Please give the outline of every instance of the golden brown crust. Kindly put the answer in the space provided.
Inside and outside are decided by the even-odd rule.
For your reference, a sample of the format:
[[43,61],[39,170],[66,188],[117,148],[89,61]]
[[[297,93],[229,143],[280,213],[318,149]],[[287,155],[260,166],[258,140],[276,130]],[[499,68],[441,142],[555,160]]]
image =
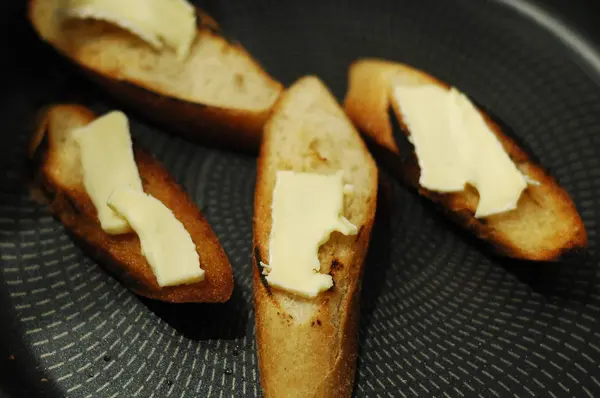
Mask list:
[[141,296],[168,302],[225,302],[230,298],[233,287],[233,279],[232,270],[227,257],[218,240],[207,221],[194,203],[157,160],[139,148],[135,148],[135,158],[145,191],[163,202],[185,226],[197,248],[202,267],[205,271],[205,280],[194,284],[160,288],[150,267],[141,252],[139,239],[135,233],[116,236],[105,233],[100,227],[95,208],[85,190],[80,184],[72,186],[57,181],[56,174],[58,158],[51,129],[53,118],[71,118],[78,119],[73,123],[82,125],[93,120],[96,116],[85,108],[75,105],[57,105],[47,110],[40,126],[32,137],[29,153],[32,158],[36,174],[36,182],[45,192],[49,200],[53,213],[66,227],[78,243],[125,286]]
[[[311,301],[317,304],[308,321],[298,322],[282,307],[281,300],[291,296],[270,288],[263,279],[259,262],[268,258],[268,245],[271,227],[272,172],[267,162],[269,152],[278,150],[271,145],[272,123],[267,122],[258,162],[257,179],[254,210],[253,275],[256,334],[261,383],[265,397],[349,397],[352,391],[357,359],[360,290],[365,258],[369,243],[376,208],[377,174],[376,166],[369,154],[365,166],[370,168],[375,177],[370,188],[373,196],[366,205],[367,219],[354,240],[352,261],[346,264],[337,264],[333,269],[334,287]],[[274,108],[273,115],[277,114],[289,95],[284,93]],[[293,91],[294,87],[313,77],[299,79],[287,92]],[[300,303],[312,300],[294,298]],[[340,302],[339,307],[331,306],[331,302]],[[368,154],[366,146],[361,141],[364,151]],[[333,326],[339,322],[339,327]]]
[[[414,84],[430,83],[449,87],[446,83],[407,65],[374,59],[358,60],[349,69],[349,87],[344,106],[349,117],[361,129],[382,162],[393,171],[395,175],[433,202],[453,220],[493,246],[498,253],[517,258],[540,261],[556,260],[568,252],[581,250],[587,246],[587,232],[574,204],[567,193],[543,168],[532,161],[526,152],[517,145],[514,140],[504,134],[499,126],[487,115],[481,111],[489,126],[499,139],[504,148],[520,170],[542,184],[538,186],[530,185],[519,201],[517,210],[480,220],[473,217],[479,199],[476,191],[469,188],[463,193],[441,194],[427,190],[419,186],[420,171],[414,152],[401,158],[399,148],[395,140],[388,111],[391,106],[400,124],[406,132],[398,106],[390,94],[391,87],[396,80]],[[545,231],[545,238],[528,247],[510,232],[511,228],[531,229],[536,226],[526,225],[527,221],[537,216],[542,217],[550,204],[561,222],[562,229]],[[534,236],[538,231],[531,231]]]
[[[270,112],[270,108],[258,110],[239,109],[207,105],[176,98],[166,93],[161,88],[144,81],[127,80],[116,66],[111,68],[98,61],[79,59],[77,52],[68,50],[45,38],[46,42],[58,52],[73,62],[80,71],[122,104],[144,117],[189,140],[206,145],[250,152],[258,151],[262,129]],[[197,8],[198,34],[201,38],[216,38],[220,40],[227,41],[215,20],[201,9]],[[256,60],[238,43],[228,42],[228,50],[244,54],[275,90],[281,91],[284,87],[265,72]],[[42,37],[41,27],[36,26],[34,15],[35,0],[29,0],[29,19]]]

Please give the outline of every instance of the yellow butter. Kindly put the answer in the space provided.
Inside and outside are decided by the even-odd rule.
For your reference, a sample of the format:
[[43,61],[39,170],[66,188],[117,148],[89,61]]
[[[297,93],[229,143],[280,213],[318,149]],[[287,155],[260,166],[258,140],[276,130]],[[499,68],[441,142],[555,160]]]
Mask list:
[[109,199],[107,204],[126,219],[139,237],[142,253],[150,265],[160,287],[171,286],[198,282],[203,280],[205,271],[201,269],[199,256],[190,235],[184,226],[166,206],[159,200],[143,192],[129,189],[116,189]]
[[124,113],[117,111],[113,111],[80,128],[73,130],[72,135],[80,150],[80,155],[84,187],[96,209],[102,229],[109,234],[121,234],[131,232],[131,228],[125,219],[108,207],[107,201],[112,192],[118,188],[129,188],[141,192],[143,189],[137,166],[134,158],[128,120]]
[[278,171],[272,201],[272,223],[269,247],[269,264],[262,264],[266,272],[266,279],[269,285],[306,297],[314,297],[333,286],[332,276],[320,273],[320,263],[318,257],[318,250],[329,238],[332,232],[337,231],[347,235],[356,235],[357,227],[350,223],[343,215],[344,190],[349,191],[350,187],[344,187],[341,171],[333,175],[323,175],[290,171]]
[[403,119],[410,133],[410,141],[414,146],[421,172],[419,183],[422,187],[439,192],[456,192],[464,190],[467,183],[476,188],[479,194],[479,202],[476,210],[475,217],[481,218],[515,209],[522,192],[527,188],[527,181],[510,158],[498,140],[476,108],[466,96],[454,88],[448,89],[435,85],[396,85],[393,90]]
[[134,34],[155,48],[162,49],[164,44],[174,50],[180,59],[187,56],[196,32],[196,21],[195,8],[185,0],[68,0],[67,6],[65,10],[67,15],[74,18],[103,20],[114,24]]

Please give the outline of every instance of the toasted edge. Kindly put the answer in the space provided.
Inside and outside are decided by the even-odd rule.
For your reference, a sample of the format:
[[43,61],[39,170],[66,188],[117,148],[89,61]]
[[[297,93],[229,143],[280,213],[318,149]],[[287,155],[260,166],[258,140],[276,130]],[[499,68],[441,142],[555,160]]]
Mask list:
[[[372,188],[374,197],[369,206],[367,219],[356,238],[352,263],[345,265],[341,271],[350,280],[343,304],[334,315],[327,310],[328,297],[332,292],[325,292],[313,300],[319,300],[319,308],[312,316],[312,321],[303,325],[294,324],[281,306],[262,274],[261,259],[268,258],[268,239],[271,227],[271,210],[272,192],[264,181],[268,176],[267,153],[270,149],[271,123],[267,122],[258,164],[254,211],[253,275],[256,334],[261,384],[266,397],[279,397],[284,390],[290,396],[333,397],[350,396],[353,390],[358,350],[358,337],[360,294],[365,258],[369,245],[376,210],[378,175],[377,168],[364,143],[360,141],[371,162],[364,167],[371,167],[375,176]],[[317,77],[307,76],[298,80],[281,96],[273,111],[273,116],[292,99],[295,88],[304,84],[316,84],[337,103],[334,97]],[[335,330],[327,320],[327,316],[342,316],[339,330]],[[329,369],[322,369],[328,361],[328,353],[337,351],[337,358]],[[294,352],[293,347],[309,347],[310,352]],[[302,366],[292,367],[300,361]],[[335,285],[336,274],[332,271]],[[286,374],[293,375],[289,379]]]
[[82,187],[73,187],[63,186],[52,178],[52,134],[50,130],[52,117],[76,117],[84,124],[91,121],[96,117],[89,109],[76,105],[66,104],[46,107],[40,115],[39,124],[29,142],[28,151],[34,186],[41,189],[54,215],[67,229],[77,244],[127,288],[140,296],[168,302],[225,302],[231,297],[233,286],[233,274],[228,258],[212,229],[200,211],[183,189],[174,180],[157,160],[140,148],[134,146],[134,154],[145,190],[167,204],[189,232],[197,248],[202,267],[206,273],[203,281],[194,284],[160,287],[151,269],[141,251],[138,236],[134,233],[118,236],[110,236],[101,229],[92,203]]
[[344,105],[346,112],[354,123],[359,127],[369,142],[380,161],[405,183],[415,189],[423,196],[429,199],[455,222],[492,246],[498,253],[511,257],[536,261],[557,261],[567,253],[580,251],[587,246],[587,233],[575,206],[568,194],[541,166],[534,163],[526,152],[517,145],[514,140],[504,134],[501,129],[489,116],[480,110],[488,125],[496,135],[511,158],[519,168],[533,179],[542,183],[540,187],[530,186],[520,200],[533,200],[529,193],[552,195],[555,202],[559,204],[564,217],[569,219],[570,229],[556,234],[555,239],[549,247],[530,250],[526,250],[513,242],[504,234],[499,233],[491,224],[502,221],[502,215],[494,216],[493,223],[476,219],[474,215],[476,204],[468,203],[463,193],[442,194],[430,191],[419,186],[420,171],[414,151],[409,154],[401,152],[394,137],[389,112],[391,106],[404,134],[408,133],[396,106],[392,106],[391,89],[392,79],[399,77],[411,82],[435,84],[448,87],[446,83],[408,65],[376,59],[363,59],[352,63],[349,72],[349,86]]
[[[68,59],[86,76],[123,105],[148,120],[152,121],[173,132],[191,141],[213,146],[248,152],[258,152],[263,127],[271,111],[271,107],[255,111],[251,110],[214,106],[185,100],[163,93],[159,89],[143,81],[124,80],[120,75],[118,70],[101,69],[99,64],[89,65],[74,55],[63,50],[46,38],[33,17],[33,9],[37,0],[28,0],[28,18],[40,38],[60,54]],[[197,8],[197,28],[199,36],[211,37],[216,40],[225,41],[232,51],[237,51],[246,55],[276,91],[281,92],[284,86],[271,77],[258,62],[247,51],[240,43],[229,40],[214,19],[201,9]]]

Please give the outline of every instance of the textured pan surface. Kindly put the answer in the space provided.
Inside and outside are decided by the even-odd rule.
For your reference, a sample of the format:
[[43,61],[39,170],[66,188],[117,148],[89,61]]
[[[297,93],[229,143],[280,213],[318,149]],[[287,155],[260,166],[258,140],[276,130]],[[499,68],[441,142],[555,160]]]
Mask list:
[[[443,220],[435,211],[395,182],[389,184],[390,209],[382,203],[365,272],[360,335],[361,348],[355,393],[357,397],[472,396],[600,396],[600,261],[598,257],[600,210],[600,87],[600,70],[580,67],[581,56],[565,48],[558,39],[506,5],[490,1],[455,0],[451,1],[243,1],[223,0],[208,3],[205,8],[255,55],[275,77],[288,84],[303,74],[317,73],[340,99],[345,94],[347,66],[357,57],[381,57],[413,64],[459,87],[513,128],[517,137],[549,168],[572,196],[584,220],[590,239],[589,256],[564,265],[537,266],[492,258],[473,241]],[[164,305],[135,297],[81,253],[45,208],[32,199],[22,182],[25,144],[38,108],[52,101],[78,101],[103,111],[113,103],[40,43],[19,16],[19,1],[7,2],[2,43],[2,74],[0,177],[0,394],[59,397],[201,397],[260,396],[256,363],[251,298],[251,226],[255,159],[187,144],[132,117],[133,134],[169,168],[203,210],[228,253],[237,278],[232,301],[224,305]]]

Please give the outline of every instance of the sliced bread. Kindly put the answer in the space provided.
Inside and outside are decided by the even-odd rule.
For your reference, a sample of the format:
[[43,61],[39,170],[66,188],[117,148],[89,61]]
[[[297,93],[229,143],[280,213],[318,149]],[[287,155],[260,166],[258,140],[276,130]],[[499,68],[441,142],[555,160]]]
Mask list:
[[174,51],[158,51],[128,31],[107,22],[93,19],[80,19],[65,17],[63,0],[29,0],[28,17],[39,37],[75,64],[102,88],[128,108],[165,127],[169,132],[178,133],[193,141],[240,150],[258,151],[263,125],[282,88],[281,84],[271,78],[241,45],[227,40],[215,21],[203,11],[197,9],[197,33],[186,59],[178,59]]
[[457,223],[488,243],[499,252],[505,255],[521,259],[543,261],[556,260],[568,252],[577,251],[587,246],[587,234],[583,223],[573,202],[566,191],[512,139],[487,115],[479,108],[480,113],[505,150],[522,174],[540,184],[530,184],[520,197],[516,209],[484,218],[474,218],[479,198],[477,191],[468,184],[464,191],[452,193],[440,193],[428,190],[419,185],[420,171],[416,156],[411,149],[402,152],[401,147],[394,136],[388,108],[392,108],[404,135],[411,135],[402,119],[401,106],[391,92],[396,81],[411,84],[433,84],[448,88],[447,84],[419,70],[403,64],[374,59],[364,59],[356,62],[349,69],[349,86],[344,105],[348,115],[364,134],[377,153],[379,159],[391,169],[396,176],[433,202]]
[[[375,163],[358,133],[330,92],[318,78],[310,76],[298,80],[283,94],[266,126],[259,160],[255,198],[254,231],[254,294],[260,376],[265,397],[349,397],[352,391],[356,363],[359,301],[363,264],[369,243],[376,207],[378,173]],[[272,197],[278,170],[331,174],[343,170],[344,182],[353,185],[353,192],[344,196],[344,216],[358,228],[358,235],[348,236],[335,232],[319,249],[320,272],[332,275],[334,287],[314,298],[305,298],[270,286],[264,277],[262,264],[269,262],[269,246],[272,223]]]
[[30,142],[29,154],[35,183],[45,195],[53,213],[72,235],[77,243],[111,274],[130,290],[142,296],[168,302],[224,302],[230,299],[233,287],[232,269],[225,253],[207,221],[194,203],[157,160],[140,148],[134,148],[134,154],[144,191],[162,202],[184,226],[190,235],[200,258],[201,267],[205,272],[204,280],[196,283],[163,287],[159,286],[153,271],[142,253],[138,236],[133,232],[121,235],[109,235],[102,228],[98,219],[96,209],[84,186],[80,162],[79,148],[70,134],[74,129],[87,125],[97,117],[92,112],[80,105],[53,105],[44,112],[39,126]]

